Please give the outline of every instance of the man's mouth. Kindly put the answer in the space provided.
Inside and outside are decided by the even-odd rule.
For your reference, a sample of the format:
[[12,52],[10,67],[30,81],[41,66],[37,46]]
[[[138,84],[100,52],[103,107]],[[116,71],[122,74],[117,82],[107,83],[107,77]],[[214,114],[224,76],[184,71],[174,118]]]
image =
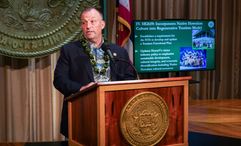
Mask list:
[[92,31],[87,31],[86,34],[90,34],[94,32]]

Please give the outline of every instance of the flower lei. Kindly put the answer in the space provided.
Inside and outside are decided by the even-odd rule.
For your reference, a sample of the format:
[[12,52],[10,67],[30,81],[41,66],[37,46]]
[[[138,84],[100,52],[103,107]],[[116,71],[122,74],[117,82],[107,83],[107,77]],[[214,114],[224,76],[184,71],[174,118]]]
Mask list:
[[84,39],[81,39],[81,44],[83,48],[85,53],[89,56],[90,60],[90,62],[94,71],[96,74],[100,74],[104,75],[106,73],[107,69],[109,66],[109,58],[107,54],[105,52],[104,54],[104,58],[103,58],[105,62],[104,63],[102,68],[100,71],[97,67],[97,64],[93,54],[91,53],[91,49],[89,45],[89,43],[86,39],[82,38]]

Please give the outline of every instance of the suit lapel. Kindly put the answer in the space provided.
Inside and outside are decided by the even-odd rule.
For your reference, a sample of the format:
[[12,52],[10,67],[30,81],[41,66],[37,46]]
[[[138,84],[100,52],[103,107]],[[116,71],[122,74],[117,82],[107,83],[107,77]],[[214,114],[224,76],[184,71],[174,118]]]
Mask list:
[[85,53],[80,43],[80,41],[78,44],[79,48],[78,46],[79,50],[79,54],[80,60],[84,61],[84,67],[86,67],[82,69],[86,71],[88,76],[88,80],[93,81],[94,81],[93,72],[92,71],[92,67],[89,59],[82,59],[80,58],[84,56],[88,58],[89,58]]

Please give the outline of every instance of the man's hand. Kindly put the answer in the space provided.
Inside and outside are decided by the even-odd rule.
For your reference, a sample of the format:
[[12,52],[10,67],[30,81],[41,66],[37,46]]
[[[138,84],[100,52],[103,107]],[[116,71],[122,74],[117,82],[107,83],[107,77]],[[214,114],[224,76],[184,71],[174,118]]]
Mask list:
[[95,82],[90,82],[90,83],[86,85],[81,87],[79,91],[82,91],[86,89],[95,84]]

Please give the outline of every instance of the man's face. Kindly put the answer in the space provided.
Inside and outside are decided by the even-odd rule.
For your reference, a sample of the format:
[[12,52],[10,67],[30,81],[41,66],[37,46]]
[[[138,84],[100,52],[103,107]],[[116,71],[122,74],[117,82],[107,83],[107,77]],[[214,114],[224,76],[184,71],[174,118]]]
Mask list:
[[97,39],[98,40],[102,38],[102,30],[103,30],[105,26],[105,22],[103,21],[101,16],[98,11],[97,11],[93,9],[93,10],[88,11],[84,12],[81,16],[81,28],[86,39],[94,43]]

